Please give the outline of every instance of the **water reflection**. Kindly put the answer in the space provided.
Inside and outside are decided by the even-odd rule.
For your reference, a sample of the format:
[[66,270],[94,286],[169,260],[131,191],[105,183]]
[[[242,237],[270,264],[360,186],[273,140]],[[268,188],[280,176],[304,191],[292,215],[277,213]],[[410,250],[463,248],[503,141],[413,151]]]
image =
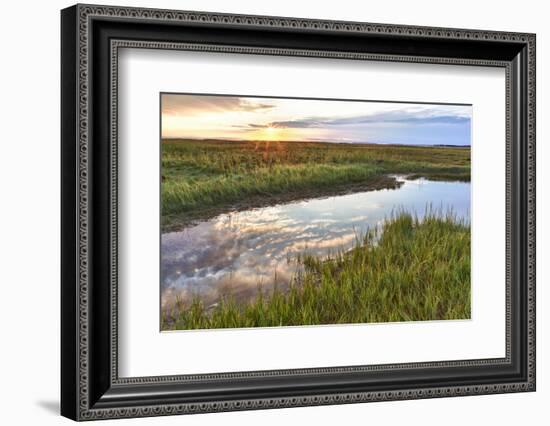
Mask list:
[[163,306],[170,306],[178,295],[184,301],[195,295],[199,295],[207,305],[215,303],[221,294],[229,291],[239,299],[246,299],[254,296],[259,285],[266,289],[272,288],[275,282],[281,290],[287,285],[297,266],[288,260],[303,252],[325,257],[332,252],[351,248],[357,236],[378,225],[396,209],[401,208],[416,212],[421,218],[428,205],[445,210],[452,208],[455,214],[469,221],[470,209],[470,184],[458,182],[439,182],[420,179],[412,181],[401,179],[403,184],[401,188],[357,193],[332,197],[315,199],[221,215],[178,232],[164,233],[161,238],[161,301]]

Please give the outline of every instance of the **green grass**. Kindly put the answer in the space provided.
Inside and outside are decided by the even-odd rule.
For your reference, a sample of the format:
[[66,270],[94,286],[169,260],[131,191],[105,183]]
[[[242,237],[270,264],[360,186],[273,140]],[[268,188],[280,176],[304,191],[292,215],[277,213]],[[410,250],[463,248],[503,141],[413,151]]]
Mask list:
[[197,219],[204,219],[229,210],[271,205],[280,202],[357,190],[368,190],[393,187],[397,184],[388,174],[406,174],[433,179],[470,181],[470,148],[422,147],[301,142],[232,142],[211,140],[203,141],[178,139],[162,141],[162,227],[164,231],[180,228]]
[[259,292],[250,303],[239,303],[230,295],[223,297],[215,308],[206,310],[200,298],[195,297],[188,306],[179,301],[173,309],[162,313],[162,329],[202,329],[331,324],[461,319],[470,319],[470,226],[451,214],[428,213],[422,221],[409,213],[400,212],[385,222],[377,237],[372,231],[359,240],[351,251],[337,253],[327,260],[305,255],[297,260],[304,267],[293,279],[287,291]]

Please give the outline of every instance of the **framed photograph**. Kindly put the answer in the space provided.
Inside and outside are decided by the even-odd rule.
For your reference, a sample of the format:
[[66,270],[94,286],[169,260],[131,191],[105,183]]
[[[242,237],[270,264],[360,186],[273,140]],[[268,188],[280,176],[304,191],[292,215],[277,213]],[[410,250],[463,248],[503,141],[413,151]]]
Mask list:
[[84,5],[77,5],[61,11],[62,85],[62,342],[61,413],[69,419],[84,420],[535,391],[535,34]]

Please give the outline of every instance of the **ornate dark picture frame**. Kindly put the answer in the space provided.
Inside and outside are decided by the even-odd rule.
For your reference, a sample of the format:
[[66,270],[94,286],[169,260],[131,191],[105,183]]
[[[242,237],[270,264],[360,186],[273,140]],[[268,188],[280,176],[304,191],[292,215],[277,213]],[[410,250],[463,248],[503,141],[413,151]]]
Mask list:
[[[251,16],[83,5],[76,5],[61,11],[62,89],[61,149],[62,181],[61,386],[61,414],[75,420],[85,420],[377,401],[528,391],[535,391],[535,35],[531,34],[255,16]],[[189,50],[352,59],[503,67],[506,71],[507,148],[506,181],[506,354],[505,358],[370,366],[329,366],[325,368],[177,376],[122,378],[118,377],[117,338],[117,51],[122,47]]]

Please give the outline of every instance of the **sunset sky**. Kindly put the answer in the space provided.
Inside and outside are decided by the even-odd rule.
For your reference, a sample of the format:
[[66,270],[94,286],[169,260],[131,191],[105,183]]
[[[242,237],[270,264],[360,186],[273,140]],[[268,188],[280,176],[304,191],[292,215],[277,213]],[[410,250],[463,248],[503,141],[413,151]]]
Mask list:
[[161,100],[162,116],[162,138],[173,138],[248,140],[315,141],[359,143],[386,143],[428,145],[433,144],[470,145],[470,134],[472,106],[450,105],[319,100],[225,96],[169,94],[162,94]]

